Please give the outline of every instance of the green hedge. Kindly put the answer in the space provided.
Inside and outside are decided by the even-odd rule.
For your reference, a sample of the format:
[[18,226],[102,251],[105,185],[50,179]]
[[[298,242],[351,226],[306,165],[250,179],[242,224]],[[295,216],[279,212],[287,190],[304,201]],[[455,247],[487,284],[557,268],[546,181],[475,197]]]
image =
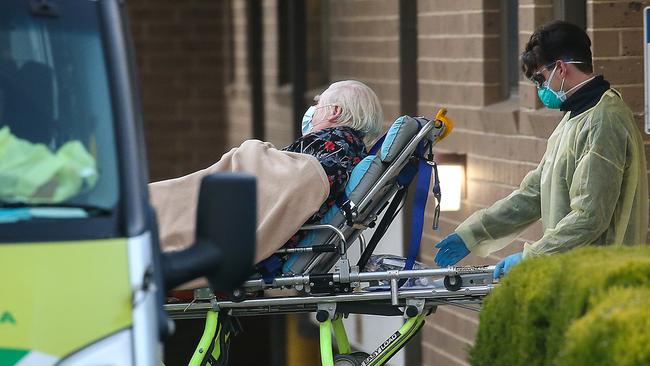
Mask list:
[[606,297],[583,317],[573,322],[566,332],[566,343],[557,358],[557,366],[592,365],[608,365],[627,366],[650,365],[650,289],[613,289],[607,292]]
[[[529,366],[542,365],[613,365],[600,357],[585,363],[580,361],[593,351],[585,347],[588,343],[599,341],[586,339],[585,329],[595,329],[596,325],[581,325],[577,320],[587,323],[603,304],[621,304],[613,294],[626,288],[638,288],[643,291],[650,287],[650,247],[630,247],[587,248],[579,249],[566,254],[524,261],[516,267],[484,302],[480,316],[480,324],[475,345],[470,351],[469,357],[473,366],[523,365]],[[618,318],[606,328],[597,328],[602,333],[620,327],[625,327],[622,318]],[[618,342],[623,332],[609,334]],[[645,306],[645,318],[650,317],[650,307]],[[650,343],[646,343],[645,352],[650,354]]]

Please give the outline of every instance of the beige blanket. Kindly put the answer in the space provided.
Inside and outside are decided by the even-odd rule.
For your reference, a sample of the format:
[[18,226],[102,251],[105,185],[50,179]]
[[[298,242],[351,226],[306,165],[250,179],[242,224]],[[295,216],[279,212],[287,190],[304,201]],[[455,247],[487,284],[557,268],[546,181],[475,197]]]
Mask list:
[[149,184],[151,200],[157,214],[161,244],[164,251],[178,250],[188,247],[194,240],[194,234],[199,185],[202,178],[206,175],[219,172],[244,172],[252,174],[257,178],[257,242],[255,259],[256,263],[266,258],[286,243],[311,216],[318,210],[329,194],[329,184],[325,173],[317,159],[310,155],[280,151],[269,143],[256,140],[249,140],[225,154],[217,163],[203,170],[182,177]]

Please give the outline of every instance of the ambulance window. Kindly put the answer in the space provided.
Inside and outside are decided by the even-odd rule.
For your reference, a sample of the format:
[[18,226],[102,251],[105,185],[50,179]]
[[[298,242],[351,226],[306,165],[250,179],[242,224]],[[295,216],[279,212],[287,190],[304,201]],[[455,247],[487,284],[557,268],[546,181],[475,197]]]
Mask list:
[[102,40],[98,5],[97,1],[49,1],[54,5],[51,12],[41,12],[34,8],[35,2],[20,0],[1,0],[0,5],[0,200],[2,207],[42,205],[61,205],[100,208],[96,212],[111,211],[117,205],[119,185],[110,88]]

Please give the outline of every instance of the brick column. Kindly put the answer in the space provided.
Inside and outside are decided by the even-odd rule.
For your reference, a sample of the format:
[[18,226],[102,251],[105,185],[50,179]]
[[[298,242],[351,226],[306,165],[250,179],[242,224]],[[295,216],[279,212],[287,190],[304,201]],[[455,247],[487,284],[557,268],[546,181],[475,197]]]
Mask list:
[[385,119],[384,127],[387,128],[399,114],[399,16],[398,1],[388,0],[332,0],[330,7],[330,48],[331,55],[330,62],[330,80],[335,81],[346,79],[355,79],[366,83],[377,93],[383,108]]
[[227,111],[227,119],[229,127],[229,132],[227,142],[228,147],[237,146],[252,135],[251,112],[249,100],[251,96],[248,78],[249,78],[247,53],[247,36],[246,1],[230,1],[232,8],[231,18],[232,26],[233,60],[233,76],[228,85],[226,90],[228,110]]
[[[529,80],[524,80],[523,74],[519,84],[520,98],[520,127],[519,131],[524,134],[546,139],[554,129],[562,115],[559,111],[545,109],[539,100],[535,86]],[[554,19],[553,0],[519,0],[519,38],[520,50],[522,51],[533,33],[538,27]]]
[[151,179],[156,180],[181,175],[207,166],[222,155],[226,138],[226,105],[224,101],[224,87],[227,81],[229,68],[228,15],[228,2],[207,2],[163,0],[154,2],[134,0],[128,3],[142,93],[142,97]]
[[643,117],[644,109],[643,46],[644,42],[643,31],[643,7],[650,5],[650,1],[592,1],[587,2],[587,31],[592,40],[593,50],[594,72],[602,74],[611,82],[612,86],[622,93],[625,100],[639,120]]
[[[280,85],[279,80],[279,54],[280,50],[279,43],[280,36],[278,32],[279,28],[278,0],[266,0],[264,3],[264,42],[265,46],[264,53],[265,89],[266,111],[266,124],[267,140],[280,147],[290,144],[294,139],[294,123],[292,115],[291,84]],[[284,21],[289,21],[285,13]],[[283,51],[289,54],[289,48]]]

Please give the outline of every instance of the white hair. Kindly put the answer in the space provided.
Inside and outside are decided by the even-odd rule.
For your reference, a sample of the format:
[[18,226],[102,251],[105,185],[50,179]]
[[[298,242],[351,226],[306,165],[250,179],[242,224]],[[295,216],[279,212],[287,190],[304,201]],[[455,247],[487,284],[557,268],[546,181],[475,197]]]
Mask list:
[[342,113],[337,120],[338,124],[345,125],[364,133],[367,144],[373,141],[379,136],[383,122],[383,113],[381,105],[377,96],[373,90],[362,82],[351,80],[346,80],[333,83],[320,96],[319,101],[326,105],[333,105],[338,106],[342,109]]

